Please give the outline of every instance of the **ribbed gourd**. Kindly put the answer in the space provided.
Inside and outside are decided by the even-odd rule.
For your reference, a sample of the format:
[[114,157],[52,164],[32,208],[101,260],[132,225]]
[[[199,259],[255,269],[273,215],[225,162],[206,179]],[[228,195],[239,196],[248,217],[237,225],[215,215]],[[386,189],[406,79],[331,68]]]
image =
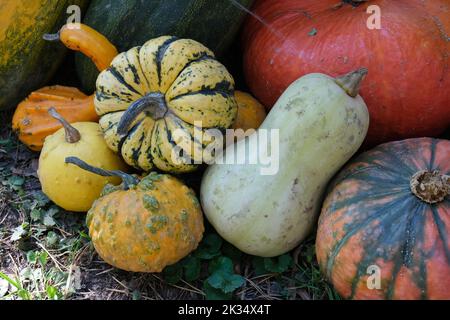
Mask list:
[[[110,66],[99,75],[96,85],[95,106],[107,144],[113,150],[120,153],[129,165],[147,171],[157,168],[164,171],[177,173],[192,171],[202,162],[210,160],[213,156],[210,152],[202,152],[215,139],[206,133],[209,128],[228,129],[234,122],[237,112],[237,105],[234,95],[234,79],[223,65],[215,59],[213,52],[198,42],[187,39],[180,39],[170,36],[163,36],[149,41],[140,47],[135,47],[116,56]],[[195,133],[200,133],[202,140]]]

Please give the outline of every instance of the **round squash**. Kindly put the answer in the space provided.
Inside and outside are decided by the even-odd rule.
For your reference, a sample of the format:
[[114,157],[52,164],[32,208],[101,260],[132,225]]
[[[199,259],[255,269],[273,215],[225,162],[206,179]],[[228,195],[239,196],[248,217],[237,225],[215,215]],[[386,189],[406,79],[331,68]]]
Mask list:
[[102,195],[93,205],[87,214],[86,223],[89,229],[89,234],[97,252],[105,261],[113,266],[127,271],[142,272],[160,272],[167,266],[175,263],[186,256],[198,246],[204,231],[203,218],[200,205],[193,191],[177,179],[169,175],[152,172],[141,179],[121,172],[113,172],[92,167],[76,158],[71,157],[66,159],[67,163],[75,164],[86,170],[96,174],[109,176],[113,175],[120,176],[124,182],[120,187],[106,186]]
[[[317,256],[322,270],[342,297],[352,299],[450,299],[450,141],[427,138],[418,138],[384,144],[361,155],[346,166],[332,182],[321,212],[316,243]],[[379,276],[378,288],[375,279]]]
[[126,166],[120,158],[108,148],[104,141],[101,129],[97,123],[89,122],[79,122],[71,125],[57,113],[55,109],[50,108],[48,112],[60,122],[65,127],[60,129],[46,138],[39,160],[38,174],[42,187],[43,192],[55,203],[67,211],[86,212],[91,207],[93,202],[98,198],[104,186],[108,183],[118,184],[120,180],[116,177],[102,177],[85,171],[73,166],[68,166],[65,162],[65,158],[69,156],[75,156],[92,163],[102,168],[114,170],[126,170]]
[[53,75],[63,58],[66,51],[62,46],[53,46],[45,42],[42,38],[43,33],[57,30],[69,16],[66,14],[67,6],[72,5],[79,5],[83,10],[88,0],[63,0],[59,1],[49,0],[0,0],[1,19],[0,24],[0,110],[13,108],[32,91],[43,85]]
[[[99,122],[104,132],[107,145],[113,150],[120,153],[128,164],[148,172],[155,167],[161,170],[171,172],[185,172],[194,170],[198,163],[208,160],[208,154],[202,152],[212,140],[204,137],[203,142],[194,137],[196,131],[207,137],[206,128],[229,128],[234,122],[237,111],[237,105],[234,95],[234,80],[225,67],[214,58],[214,54],[207,48],[196,41],[168,36],[165,36],[147,41],[142,47],[135,47],[115,57],[110,67],[102,72],[97,79],[97,88],[94,101],[97,114],[101,117]],[[178,153],[174,152],[176,146],[180,147],[182,152]],[[186,145],[180,141],[188,141]],[[202,130],[195,130],[201,126]]]
[[[187,38],[196,40],[208,47],[219,57],[223,56],[238,32],[246,14],[245,10],[251,6],[254,0],[213,0],[175,0],[129,1],[91,0],[83,22],[102,33],[122,52],[144,43],[149,39],[165,35],[172,35],[182,38]],[[95,91],[95,82],[98,75],[98,71],[89,59],[81,55],[76,55],[77,72],[85,90],[89,92]]]
[[[450,59],[450,4],[448,0],[389,0],[349,1],[323,0],[267,0],[256,2],[252,10],[259,18],[249,17],[245,26],[243,38],[245,75],[251,92],[269,109],[291,82],[303,75],[313,72],[326,72],[334,76],[363,65],[373,67],[361,90],[361,95],[368,105],[371,121],[366,145],[372,145],[410,137],[439,136],[450,124],[450,74],[449,69]],[[367,10],[373,4],[381,9],[381,30],[369,29],[367,24],[373,20]]]

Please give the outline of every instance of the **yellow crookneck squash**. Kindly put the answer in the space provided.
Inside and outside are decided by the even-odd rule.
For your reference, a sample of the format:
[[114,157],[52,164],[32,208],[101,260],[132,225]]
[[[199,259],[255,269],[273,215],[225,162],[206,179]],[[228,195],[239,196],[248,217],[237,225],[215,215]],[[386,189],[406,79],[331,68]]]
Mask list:
[[63,127],[46,138],[39,160],[38,174],[42,187],[43,192],[55,203],[67,211],[86,212],[91,207],[93,202],[98,198],[104,186],[108,183],[121,183],[117,177],[102,177],[72,166],[68,166],[65,162],[65,158],[69,156],[75,156],[103,168],[113,170],[126,170],[126,166],[117,154],[113,153],[106,145],[98,123],[88,122],[81,122],[70,124],[53,108],[49,108],[50,115],[59,121]]
[[89,234],[96,250],[103,260],[115,267],[128,271],[141,272],[160,272],[167,266],[175,263],[197,248],[204,231],[203,217],[199,202],[193,191],[177,179],[167,174],[160,174],[152,172],[141,179],[135,176],[129,175],[119,171],[110,171],[96,168],[75,157],[68,157],[65,161],[73,168],[102,176],[116,176],[121,178],[124,182],[119,186],[106,185],[100,198],[96,200],[87,215],[86,222],[89,229]]
[[[234,80],[225,67],[215,59],[213,52],[196,41],[168,36],[164,36],[147,41],[142,47],[135,47],[115,57],[109,68],[100,73],[96,85],[95,106],[108,146],[116,152],[120,152],[128,164],[146,171],[156,168],[164,171],[177,173],[193,171],[200,163],[211,160],[213,155],[204,151],[208,144],[214,141],[213,137],[209,136],[206,129],[213,128],[227,129],[232,125],[237,113],[237,105],[234,95]],[[198,131],[203,141],[198,140]]]
[[[47,136],[52,134],[62,127],[61,123],[49,115],[48,111],[50,107],[54,107],[69,123],[88,121],[86,122],[96,122],[99,118],[95,111],[94,104],[94,95],[87,96],[76,88],[56,85],[45,87],[33,92],[17,106],[12,122],[12,128],[17,134],[20,141],[29,147],[32,151],[40,151]],[[68,48],[79,51],[90,57],[100,71],[108,67],[112,60],[118,53],[115,47],[102,35],[88,26],[81,24],[67,24],[56,34],[48,34],[44,35],[44,39],[50,41],[60,41]]]

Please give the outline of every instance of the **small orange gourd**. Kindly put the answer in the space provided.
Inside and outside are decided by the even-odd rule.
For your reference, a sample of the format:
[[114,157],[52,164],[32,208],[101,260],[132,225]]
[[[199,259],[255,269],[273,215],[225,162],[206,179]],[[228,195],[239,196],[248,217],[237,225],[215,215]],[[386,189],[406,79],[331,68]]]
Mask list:
[[240,140],[253,133],[262,124],[265,119],[267,114],[264,106],[256,99],[250,94],[240,91],[235,91],[235,97],[238,107],[238,111],[236,119],[232,127],[233,131],[227,131],[227,139],[226,141],[227,145],[231,144]]
[[[62,115],[69,123],[80,122],[97,122],[99,119],[95,111],[93,95],[88,96],[75,88],[56,85],[45,87],[33,92],[17,106],[12,122],[12,126],[18,135],[19,140],[26,145],[33,151],[40,151],[46,137],[52,134],[62,127],[60,123],[49,115],[48,111],[50,107],[54,107],[58,113]],[[44,35],[44,39],[50,41],[61,41],[66,47],[76,51],[80,51],[93,60],[99,71],[106,69],[109,65],[114,57],[118,54],[117,50],[104,36],[88,26],[81,24],[69,24],[62,27],[60,31],[56,34],[50,34]]]
[[45,138],[60,129],[62,126],[60,122],[49,115],[48,110],[53,107],[70,123],[86,121],[89,122],[98,122],[98,117],[94,108],[94,103],[93,96],[88,96],[84,94],[76,88],[60,86],[53,86],[49,87],[45,87],[33,92],[24,100],[19,104],[14,114],[12,122],[12,128],[17,134],[20,141],[29,147],[32,151],[41,151]]
[[241,129],[245,131],[249,129],[258,129],[266,117],[266,113],[265,108],[262,104],[251,95],[247,93],[240,91],[235,91],[235,97],[238,104],[238,112],[237,117],[232,127],[234,129]]
[[177,179],[170,175],[153,172],[146,176],[141,178],[118,171],[112,171],[96,168],[75,157],[68,157],[65,161],[93,173],[103,176],[119,176],[123,182],[120,186],[107,185],[99,199],[96,200],[87,215],[86,222],[89,229],[89,234],[96,250],[103,260],[115,267],[128,271],[141,272],[160,272],[167,266],[175,263],[186,256],[196,248],[201,240],[204,230],[203,217],[199,202],[193,191]]

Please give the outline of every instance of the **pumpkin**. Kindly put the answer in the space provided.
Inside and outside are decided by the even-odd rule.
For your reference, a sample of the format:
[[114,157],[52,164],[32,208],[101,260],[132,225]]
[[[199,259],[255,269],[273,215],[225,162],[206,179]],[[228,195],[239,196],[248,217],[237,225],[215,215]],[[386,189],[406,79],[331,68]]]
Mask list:
[[98,198],[104,186],[109,183],[119,184],[120,180],[115,177],[102,177],[72,166],[68,166],[65,162],[65,158],[69,156],[75,156],[95,164],[100,167],[113,170],[126,170],[126,166],[120,158],[107,147],[103,138],[101,129],[97,123],[89,122],[80,122],[70,125],[54,108],[50,108],[48,112],[64,126],[46,139],[39,159],[38,174],[43,192],[55,203],[67,211],[86,212],[91,207],[93,202]]
[[[450,26],[450,4],[448,0],[371,0],[359,3],[347,1],[325,0],[266,0],[256,2],[252,10],[259,20],[249,16],[243,32],[244,68],[246,78],[251,92],[269,109],[289,84],[300,76],[313,72],[326,72],[336,76],[361,65],[375,66],[361,88],[361,94],[369,108],[371,120],[366,146],[410,137],[439,136],[450,124],[450,113],[448,109],[450,102],[449,42]],[[367,10],[373,4],[381,9],[381,30],[368,29],[367,24],[373,20]]]
[[12,121],[12,128],[17,134],[20,141],[29,147],[32,151],[40,151],[43,146],[45,138],[60,129],[62,125],[59,121],[50,116],[48,112],[49,108],[54,107],[68,122],[93,121],[98,121],[98,117],[95,111],[94,104],[94,97],[86,95],[75,88],[60,86],[52,86],[50,87],[45,87],[33,92],[23,101],[16,108]]
[[[12,122],[12,128],[18,135],[19,139],[33,151],[40,151],[47,136],[54,133],[62,127],[61,123],[48,114],[48,109],[53,106],[69,123],[86,121],[90,122],[98,121],[99,118],[95,111],[94,104],[94,95],[88,96],[76,88],[61,86],[55,86],[45,87],[33,92],[23,101],[18,105],[14,114]],[[68,48],[73,50],[80,51],[90,57],[100,71],[106,69],[117,54],[116,48],[102,35],[88,26],[81,24],[66,24],[55,34],[45,34],[43,38],[48,41],[60,41]]]
[[0,110],[14,108],[29,92],[38,88],[50,79],[62,61],[66,50],[62,47],[54,47],[42,40],[42,34],[56,29],[67,19],[66,10],[69,5],[78,5],[83,10],[87,2],[86,0],[61,1],[45,0],[0,0],[1,19],[0,24]]
[[[287,252],[297,246],[312,231],[319,213],[323,193],[328,182],[359,148],[365,137],[369,123],[368,110],[363,100],[358,94],[358,88],[367,70],[361,69],[338,78],[333,78],[324,74],[310,74],[295,81],[283,94],[260,127],[255,133],[233,145],[228,145],[224,152],[225,157],[217,157],[217,163],[208,167],[203,177],[201,185],[201,199],[202,207],[208,220],[222,237],[245,253],[265,257],[273,257]],[[234,159],[245,159],[241,163],[229,162],[226,155],[230,152]],[[253,158],[258,160],[255,165]]]
[[[182,38],[193,39],[205,45],[220,57],[224,55],[238,32],[246,14],[245,10],[251,6],[253,0],[214,1],[196,0],[180,0],[124,1],[120,2],[108,0],[91,0],[90,4],[82,23],[89,25],[103,34],[122,52],[136,46],[140,46],[148,40],[165,35],[172,35]],[[77,72],[85,90],[91,92],[95,90],[95,84],[98,72],[90,60],[81,55],[76,55]]]
[[247,93],[239,91],[235,91],[235,96],[238,107],[237,117],[232,126],[233,132],[233,137],[226,142],[229,143],[234,141],[234,137],[238,141],[249,135],[260,126],[263,122],[266,116],[266,112],[263,105],[258,101],[251,95]]
[[[99,122],[103,130],[107,145],[116,152],[120,152],[127,164],[146,171],[156,168],[170,172],[186,172],[194,170],[202,161],[208,161],[210,154],[202,151],[214,140],[208,136],[207,128],[228,128],[233,124],[237,111],[237,105],[234,95],[234,80],[225,67],[214,58],[214,54],[207,48],[196,41],[167,36],[147,41],[142,47],[135,47],[115,57],[109,68],[101,72],[97,80],[97,88],[94,101],[97,114],[101,117]],[[195,137],[197,131],[204,137],[202,142]],[[179,153],[175,151],[176,147],[180,148]]]
[[89,229],[89,234],[96,250],[103,260],[115,267],[128,271],[141,272],[160,272],[167,266],[175,263],[186,256],[197,247],[202,238],[204,229],[203,218],[199,203],[193,191],[177,179],[169,175],[152,172],[141,179],[118,171],[113,172],[92,167],[79,159],[70,156],[65,162],[76,165],[93,173],[105,176],[120,176],[124,182],[120,187],[107,186],[101,196],[93,205],[87,214],[86,223]]
[[[349,163],[339,174],[331,184],[321,212],[316,242],[317,257],[322,270],[343,298],[355,299],[450,299],[450,141],[427,138],[417,138],[383,144],[361,155]],[[376,277],[380,278],[376,289]]]

